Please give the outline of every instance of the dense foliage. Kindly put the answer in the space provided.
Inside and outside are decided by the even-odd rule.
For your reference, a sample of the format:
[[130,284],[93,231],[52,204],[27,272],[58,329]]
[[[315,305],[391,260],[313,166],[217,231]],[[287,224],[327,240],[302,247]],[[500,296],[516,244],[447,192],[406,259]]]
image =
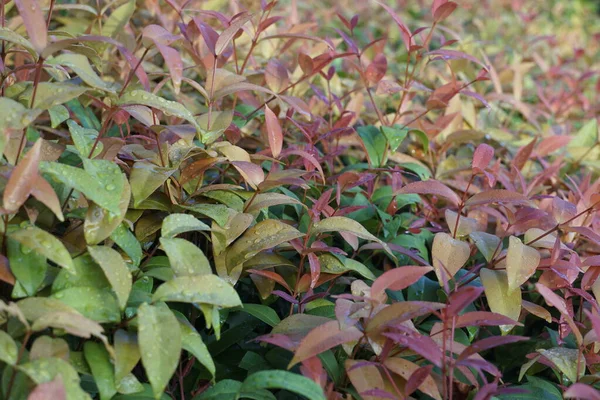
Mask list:
[[339,1],[116,0],[112,1],[13,0],[0,2],[0,131],[2,208],[0,270],[0,399],[320,399],[600,399],[600,153],[598,122],[600,115],[600,36],[593,4],[575,1],[473,0]]

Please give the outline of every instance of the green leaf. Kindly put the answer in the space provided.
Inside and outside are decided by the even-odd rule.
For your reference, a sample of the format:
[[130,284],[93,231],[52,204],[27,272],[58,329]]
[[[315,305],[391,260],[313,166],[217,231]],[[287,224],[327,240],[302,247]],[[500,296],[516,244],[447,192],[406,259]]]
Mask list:
[[200,276],[191,276],[179,277],[164,283],[158,287],[152,298],[152,302],[163,301],[167,301],[191,303],[199,303],[213,305],[225,308],[240,306],[242,302],[234,288],[216,275],[202,275]]
[[103,208],[116,215],[120,215],[120,210],[119,205],[124,185],[124,177],[119,168],[115,163],[105,160],[90,160],[84,159],[84,166],[85,170],[56,162],[44,162],[40,163],[40,167],[41,171],[48,174],[58,181],[84,194],[87,198]]
[[55,293],[52,296],[76,310],[89,319],[102,323],[120,322],[121,316],[119,305],[115,297],[110,291],[89,287],[72,287]]
[[38,55],[36,50],[31,42],[20,35],[9,29],[1,26],[0,31],[0,40],[1,40],[15,44],[30,53],[34,60],[38,60]]
[[0,330],[0,360],[10,365],[14,365],[17,363],[18,351],[17,346],[13,339],[9,334],[2,330]]
[[312,380],[303,376],[286,371],[276,370],[271,370],[267,371],[260,371],[249,376],[244,382],[240,391],[251,392],[258,389],[284,389],[303,396],[311,400],[325,400],[326,398],[320,386]]
[[122,223],[113,232],[110,237],[131,259],[134,266],[139,266],[142,256],[142,250],[141,246],[139,242],[135,236],[128,228],[126,224]]
[[[155,400],[155,397],[153,393],[152,388],[149,384],[142,384],[142,389],[140,392],[128,394],[121,394],[116,396],[111,400]],[[159,398],[161,400],[172,400],[172,398],[166,394],[162,394]]]
[[353,271],[372,281],[376,279],[375,275],[363,264],[355,260],[341,256],[335,256],[331,254],[322,254],[319,258],[322,273],[341,274],[349,271]]
[[247,231],[231,246],[227,252],[227,265],[230,270],[259,253],[260,251],[272,248],[282,243],[304,236],[304,234],[293,227],[281,221],[274,219],[268,219],[258,223]]
[[140,360],[141,356],[139,347],[137,334],[133,332],[130,332],[120,329],[115,332],[114,337],[115,365],[115,379],[118,383],[130,373]]
[[143,105],[157,109],[163,112],[167,116],[174,116],[185,120],[189,122],[199,131],[200,127],[196,121],[193,114],[184,106],[179,102],[167,100],[152,93],[140,90],[132,90],[119,98],[117,105]]
[[348,232],[353,234],[360,238],[367,240],[374,241],[380,244],[386,252],[392,256],[395,260],[395,257],[386,243],[376,237],[369,232],[359,223],[347,217],[336,216],[327,218],[314,224],[311,230],[311,234],[317,234],[327,232]]
[[64,105],[58,105],[47,110],[50,116],[51,122],[51,128],[55,128],[70,117],[69,111]]
[[18,242],[22,245],[47,258],[68,271],[73,272],[74,268],[73,261],[69,253],[62,243],[56,237],[44,230],[33,226],[29,226],[18,230],[10,234],[10,238]]
[[240,311],[245,312],[257,318],[272,327],[275,327],[281,321],[275,310],[268,306],[259,304],[244,304]]
[[182,316],[178,318],[180,324],[182,343],[183,349],[193,355],[209,372],[214,378],[216,369],[214,362],[208,349],[204,343],[202,338],[193,326]]
[[229,215],[228,207],[224,205],[220,204],[197,204],[189,206],[180,206],[183,208],[190,211],[204,215],[216,222],[220,226],[224,228],[227,223],[229,219]]
[[182,345],[181,336],[181,332],[178,321],[171,311],[166,307],[153,306],[145,303],[138,308],[138,337],[142,362],[154,393],[155,399],[159,399],[170,379],[177,367],[179,361]]
[[129,21],[133,14],[136,8],[136,4],[135,0],[130,0],[125,3],[119,7],[112,11],[109,17],[102,26],[102,35],[114,38],[119,34],[120,34],[125,26]]
[[172,268],[176,276],[184,276],[207,275],[213,274],[208,260],[202,251],[194,244],[184,239],[176,238],[171,239],[163,237],[160,240],[161,245],[168,257]]
[[134,208],[138,206],[161,186],[162,186],[171,175],[178,170],[175,168],[166,168],[155,165],[148,162],[139,161],[134,164],[131,172],[129,181],[131,186],[132,195],[134,200]]
[[[38,85],[35,100],[34,108],[45,110],[49,109],[53,107],[67,102],[78,97],[90,89],[83,86],[65,83],[41,82]],[[30,87],[23,93],[22,98],[30,102],[33,92],[33,88]]]
[[130,373],[124,377],[118,382],[117,387],[117,391],[122,394],[136,394],[144,390],[144,387],[139,381],[133,373]]
[[91,398],[80,386],[80,379],[78,374],[68,362],[58,358],[43,358],[34,360],[19,366],[19,370],[23,372],[33,380],[37,384],[39,384],[52,381],[56,376],[60,376],[64,386],[67,400],[78,400],[87,399],[91,400]]
[[32,321],[36,320],[41,317],[50,313],[59,311],[75,313],[77,312],[71,307],[61,302],[57,299],[46,297],[29,297],[16,302],[19,308],[27,320]]
[[84,225],[84,235],[87,243],[93,245],[97,244],[109,237],[121,224],[126,215],[131,196],[131,189],[128,181],[125,179],[120,201],[119,204],[120,214],[115,216],[103,208],[92,202],[87,209]]
[[98,136],[98,131],[94,129],[83,128],[74,121],[70,119],[67,123],[75,147],[82,158],[93,158],[101,152],[103,147],[101,141],[97,144],[93,154],[90,154]]
[[225,379],[220,381],[215,385],[198,395],[193,398],[193,400],[236,400],[240,398],[239,395],[242,386],[241,382],[229,379]]
[[14,240],[9,237],[7,241],[7,254],[11,270],[14,275],[25,291],[29,296],[33,296],[41,286],[46,276],[47,268],[46,256],[34,251],[30,248]]
[[39,109],[28,109],[20,103],[6,97],[0,97],[0,137],[1,137],[9,133],[8,130],[22,130],[31,124],[43,111]]
[[68,68],[75,72],[79,78],[88,85],[94,88],[113,93],[115,93],[114,85],[108,82],[103,81],[96,73],[92,67],[87,57],[81,54],[71,53],[64,53],[46,61],[47,64],[54,65],[60,65]]
[[384,155],[387,142],[386,137],[377,127],[371,125],[367,126],[362,126],[357,128],[357,132],[362,141],[368,156],[369,164],[373,167],[380,167],[385,164]]
[[594,146],[598,141],[598,123],[596,119],[597,118],[593,118],[585,124],[577,133],[569,143],[568,147],[571,148],[581,147],[588,148]]
[[52,293],[54,293],[72,287],[93,287],[99,289],[109,289],[111,286],[101,268],[96,263],[89,254],[84,254],[74,259],[74,267],[73,274],[64,270],[59,271],[52,284]]
[[[577,349],[571,349],[563,347],[554,347],[556,348],[538,350],[538,352],[549,360],[573,383],[578,381],[578,378],[584,377],[586,368],[585,361]],[[579,375],[576,374],[579,369]],[[580,364],[578,369],[578,363]]]
[[402,142],[405,139],[409,132],[409,128],[400,126],[396,124],[390,127],[386,126],[381,126],[381,131],[387,140],[389,144],[389,149],[391,152],[395,152]]
[[161,234],[163,238],[171,238],[185,232],[194,231],[209,231],[210,227],[196,218],[189,214],[181,214],[177,213],[175,214],[171,214],[164,219],[162,225]]
[[132,275],[119,253],[111,248],[104,246],[88,246],[88,251],[93,258],[99,264],[103,271],[117,297],[121,310],[125,308],[132,286]]
[[95,342],[87,341],[84,345],[84,356],[92,372],[96,384],[100,393],[100,400],[110,400],[117,392],[115,381],[114,369],[108,353],[102,344]]
[[469,235],[470,239],[474,242],[479,251],[484,255],[485,259],[489,262],[492,258],[497,249],[498,254],[502,250],[502,246],[499,247],[501,240],[497,236],[483,232],[471,232]]

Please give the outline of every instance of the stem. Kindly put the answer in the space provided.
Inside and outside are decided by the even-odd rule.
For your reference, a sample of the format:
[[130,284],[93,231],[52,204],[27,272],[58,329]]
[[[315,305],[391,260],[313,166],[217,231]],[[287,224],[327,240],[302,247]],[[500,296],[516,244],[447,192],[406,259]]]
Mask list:
[[47,23],[47,29],[49,29],[51,21],[55,0],[50,0],[50,3],[47,18],[46,25]]
[[10,399],[11,394],[16,376],[17,370],[16,364],[17,366],[24,355],[25,347],[32,333],[28,328],[25,334],[23,341],[21,344],[15,365],[12,367],[12,371],[8,385],[6,394],[5,398]]
[[119,93],[118,97],[121,97],[129,84],[131,81],[137,70],[140,66],[143,61],[143,60],[148,53],[150,48],[146,48],[144,52],[138,61],[136,65],[130,72],[120,92]]

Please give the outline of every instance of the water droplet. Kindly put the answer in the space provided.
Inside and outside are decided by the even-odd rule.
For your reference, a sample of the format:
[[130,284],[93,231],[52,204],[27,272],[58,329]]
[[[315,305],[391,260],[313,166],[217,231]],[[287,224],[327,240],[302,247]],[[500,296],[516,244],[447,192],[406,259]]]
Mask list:
[[51,243],[49,241],[45,240],[43,241],[41,241],[42,246],[46,248],[46,249],[50,249],[51,247]]
[[57,293],[53,296],[58,299],[60,299],[64,297],[64,293],[60,292]]
[[138,95],[138,91],[137,90],[133,90],[130,94],[130,96],[135,97]]
[[23,254],[27,254],[31,253],[32,249],[26,246],[22,245],[21,244],[20,249]]
[[107,184],[105,187],[106,190],[111,191],[115,189],[115,185],[111,184]]

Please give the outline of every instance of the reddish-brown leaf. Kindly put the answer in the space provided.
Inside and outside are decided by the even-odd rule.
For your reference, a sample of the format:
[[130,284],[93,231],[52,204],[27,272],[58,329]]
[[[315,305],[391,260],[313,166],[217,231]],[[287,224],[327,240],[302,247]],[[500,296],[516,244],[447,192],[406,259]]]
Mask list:
[[314,63],[312,58],[308,55],[302,52],[301,51],[298,55],[298,63],[305,75],[311,75],[314,69]]
[[577,382],[572,385],[565,391],[563,395],[565,399],[572,398],[584,399],[589,400],[600,400],[600,392],[592,387],[586,384]]
[[442,4],[436,8],[433,14],[434,19],[436,22],[440,22],[447,18],[448,16],[452,14],[457,7],[457,3],[450,1],[447,2]]
[[310,287],[311,289],[314,288],[317,283],[319,279],[321,268],[321,266],[318,257],[314,254],[316,253],[309,253],[308,258],[310,269],[311,280]]
[[269,107],[265,104],[265,117],[266,127],[268,138],[269,144],[273,157],[277,158],[280,154],[282,149],[283,141],[283,135],[282,130],[277,117]]
[[6,210],[11,213],[16,212],[27,199],[35,183],[38,171],[41,153],[42,140],[38,139],[37,141],[13,170],[4,190],[3,199],[3,205]]
[[414,371],[410,376],[406,384],[405,389],[405,395],[408,396],[420,388],[427,379],[430,378],[431,372],[433,368],[433,365],[428,365],[421,367]]
[[180,90],[183,73],[183,62],[180,54],[178,51],[171,47],[157,43],[156,42],[156,46],[165,60],[165,63],[168,69],[169,70],[175,93],[178,94]]
[[555,293],[551,290],[545,286],[539,283],[536,283],[536,289],[542,296],[548,304],[558,309],[561,314],[573,332],[579,345],[583,344],[583,338],[579,330],[567,308],[565,300],[561,298]]
[[287,290],[291,293],[292,291],[287,283],[283,278],[283,277],[275,272],[266,270],[258,270],[250,269],[246,272],[253,274],[259,275],[269,279],[273,280],[283,286]]
[[494,149],[490,146],[486,144],[480,144],[476,149],[473,156],[472,164],[473,168],[477,168],[483,170],[487,168],[494,156]]
[[243,26],[245,24],[252,18],[252,14],[243,14],[238,16],[236,20],[232,21],[229,27],[224,30],[219,36],[215,43],[215,53],[218,57],[226,48],[229,43]]
[[33,196],[51,210],[57,217],[60,221],[64,221],[64,218],[60,201],[53,188],[44,178],[38,175],[35,179],[33,186],[31,190],[31,195]]
[[240,173],[244,179],[249,185],[255,189],[259,186],[258,185],[264,181],[265,177],[263,169],[259,166],[250,162],[244,161],[234,161],[230,163],[240,172]]
[[458,358],[458,362],[459,361],[463,360],[474,354],[499,346],[517,342],[520,341],[529,340],[529,337],[517,336],[492,336],[480,340],[472,344],[462,351]]
[[484,292],[484,287],[466,286],[451,294],[448,300],[448,305],[445,310],[445,315],[449,317],[457,315],[467,306],[477,299]]
[[315,328],[302,340],[291,361],[288,368],[311,357],[315,356],[338,345],[358,340],[362,337],[363,333],[355,327],[351,327],[341,330],[337,321],[333,320]]
[[375,57],[372,63],[367,67],[365,75],[370,84],[376,84],[384,77],[387,70],[387,60],[384,54],[380,53],[375,56]]
[[37,0],[15,0],[15,4],[26,28],[30,41],[37,52],[40,53],[47,47],[47,25],[40,5]]
[[6,256],[0,254],[0,281],[3,281],[11,285],[15,285],[15,279],[14,275],[13,275],[9,265],[9,262]]
[[455,328],[460,328],[470,326],[489,326],[512,325],[521,325],[520,323],[502,315],[496,313],[484,311],[475,311],[466,313],[457,317],[455,324]]
[[414,193],[423,195],[426,194],[440,196],[450,200],[453,204],[458,205],[460,204],[461,200],[460,198],[454,191],[444,184],[436,180],[430,179],[430,180],[411,183],[403,187],[395,193],[400,194]]
[[490,190],[478,193],[469,198],[465,203],[466,206],[470,206],[479,205],[497,202],[500,203],[521,202],[526,203],[529,201],[527,197],[519,193],[513,191],[502,189],[496,189],[494,190]]

